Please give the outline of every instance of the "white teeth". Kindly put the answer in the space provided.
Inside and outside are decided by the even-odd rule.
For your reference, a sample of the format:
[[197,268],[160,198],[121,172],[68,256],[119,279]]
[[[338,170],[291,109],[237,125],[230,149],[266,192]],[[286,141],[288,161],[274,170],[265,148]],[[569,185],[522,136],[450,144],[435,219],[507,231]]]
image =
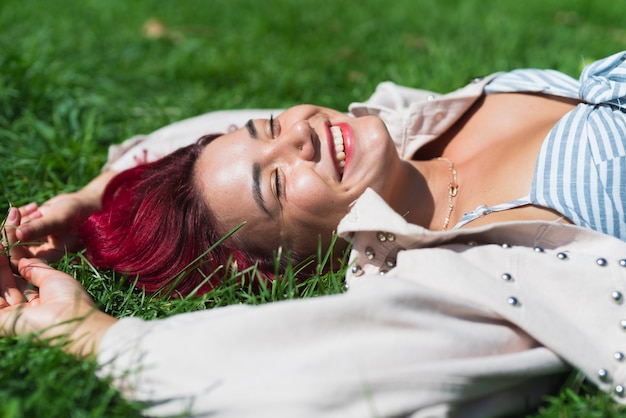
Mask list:
[[336,126],[331,126],[330,130],[332,135],[336,153],[335,158],[339,162],[339,166],[343,168],[345,165],[345,161],[346,157],[342,133],[340,128]]

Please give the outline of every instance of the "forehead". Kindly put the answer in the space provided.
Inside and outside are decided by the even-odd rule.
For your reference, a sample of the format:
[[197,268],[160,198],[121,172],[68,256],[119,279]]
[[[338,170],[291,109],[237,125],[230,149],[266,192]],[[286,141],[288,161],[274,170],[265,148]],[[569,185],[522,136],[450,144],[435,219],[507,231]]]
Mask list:
[[250,166],[252,163],[251,154],[253,143],[244,133],[245,128],[241,128],[236,131],[220,136],[207,145],[203,150],[197,161],[195,169],[197,177],[202,183],[204,187],[210,187],[224,182],[231,183],[234,187],[238,180],[241,180],[239,171],[247,165]]
[[275,241],[278,236],[278,229],[271,217],[262,211],[254,197],[253,188],[255,183],[253,178],[255,159],[254,141],[249,138],[244,127],[244,131],[239,130],[219,137],[205,147],[196,164],[195,171],[195,180],[209,210],[214,217],[220,234],[225,234],[245,221],[245,225],[232,237],[240,245],[244,244],[243,239],[252,244],[261,236],[268,240]]

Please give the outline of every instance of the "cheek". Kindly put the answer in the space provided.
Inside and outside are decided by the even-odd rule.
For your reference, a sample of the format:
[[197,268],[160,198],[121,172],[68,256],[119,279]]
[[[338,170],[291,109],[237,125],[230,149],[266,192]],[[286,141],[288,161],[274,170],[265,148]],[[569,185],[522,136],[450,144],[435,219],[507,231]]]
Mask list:
[[298,247],[307,251],[316,250],[318,236],[321,235],[325,242],[329,240],[332,232],[336,230],[338,223],[346,215],[349,202],[345,202],[340,193],[324,183],[300,177],[294,184],[287,204],[283,206],[284,231],[288,237],[294,240]]
[[342,197],[340,191],[333,188],[318,177],[312,176],[299,176],[292,183],[287,191],[287,200],[291,206],[304,213],[309,212],[313,216],[318,217],[322,217],[330,213],[339,211],[345,205],[342,201]]

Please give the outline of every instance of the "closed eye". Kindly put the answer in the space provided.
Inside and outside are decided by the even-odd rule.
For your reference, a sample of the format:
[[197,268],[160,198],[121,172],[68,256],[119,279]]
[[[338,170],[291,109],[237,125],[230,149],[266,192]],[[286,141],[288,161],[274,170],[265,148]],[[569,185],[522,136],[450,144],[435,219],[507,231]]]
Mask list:
[[280,126],[277,119],[274,119],[273,115],[271,115],[269,121],[269,133],[271,138],[274,139],[280,134]]
[[273,182],[274,194],[276,198],[279,202],[280,204],[280,200],[284,195],[284,191],[283,189],[284,185],[283,180],[278,169],[275,169],[273,173],[274,180]]

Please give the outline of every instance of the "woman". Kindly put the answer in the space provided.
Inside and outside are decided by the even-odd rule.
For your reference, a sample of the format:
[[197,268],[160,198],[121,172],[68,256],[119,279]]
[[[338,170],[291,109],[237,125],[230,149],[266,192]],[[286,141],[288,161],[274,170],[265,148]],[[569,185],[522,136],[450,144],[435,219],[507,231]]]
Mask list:
[[[383,83],[366,104],[353,104],[350,109],[355,118],[333,110],[299,105],[272,118],[269,111],[218,113],[174,125],[147,138],[134,138],[113,157],[106,173],[80,193],[53,199],[39,211],[34,205],[22,211],[33,222],[22,225],[17,237],[24,241],[43,239],[89,215],[99,206],[104,187],[115,172],[130,168],[110,183],[104,195],[102,210],[89,218],[82,232],[91,260],[96,265],[139,276],[138,284],[151,293],[165,286],[182,272],[187,275],[177,286],[185,294],[204,284],[203,291],[220,282],[211,272],[231,258],[240,270],[256,264],[261,272],[271,276],[274,272],[274,252],[284,244],[297,263],[316,253],[319,244],[327,250],[334,229],[352,202],[370,187],[410,223],[438,231],[512,220],[553,220],[580,225],[626,240],[624,159],[623,54],[618,54],[586,67],[579,82],[555,71],[523,70],[477,79],[465,88],[444,96]],[[225,130],[235,122],[242,126],[220,137],[210,136],[151,164],[136,166],[137,161],[152,160],[210,130]],[[214,244],[245,221],[245,225],[217,249]],[[173,135],[180,142],[168,144]]]
[[[441,139],[417,150],[418,161],[402,161],[379,136],[386,132],[378,118],[364,118],[355,123],[327,110],[301,106],[281,114],[275,124],[270,120],[253,120],[243,129],[213,140],[197,158],[193,180],[206,207],[224,230],[252,218],[252,227],[273,245],[283,243],[308,251],[330,234],[328,221],[349,210],[337,227],[338,234],[354,243],[347,278],[351,288],[346,294],[258,306],[234,306],[146,322],[136,318],[114,319],[94,309],[92,301],[73,279],[29,257],[31,249],[12,245],[11,252],[20,274],[39,289],[30,291],[21,277],[13,276],[6,255],[0,259],[0,286],[6,296],[0,314],[3,333],[20,335],[41,330],[44,337],[69,336],[69,349],[82,355],[97,354],[104,373],[113,373],[126,396],[147,401],[150,415],[182,414],[229,416],[493,416],[517,413],[537,404],[573,365],[601,388],[622,401],[625,390],[626,311],[622,300],[626,287],[626,241],[572,224],[574,215],[562,223],[562,213],[524,203],[523,207],[477,217],[474,222],[488,224],[436,232],[460,221],[461,213],[481,202],[489,207],[510,199],[514,208],[520,195],[528,192],[533,175],[518,175],[560,128],[577,126],[563,114],[579,116],[570,103],[539,97],[502,95],[495,103],[485,97],[466,117],[440,135],[435,123],[415,115],[417,106],[396,116]],[[518,100],[523,104],[516,112],[545,122],[526,132],[510,120],[496,120],[491,128],[496,132],[506,125],[516,139],[526,139],[531,144],[502,143],[482,130],[490,149],[458,140],[476,135],[472,120],[480,120],[480,109],[513,105]],[[343,168],[329,149],[317,148],[321,119],[339,127],[349,155]],[[466,180],[474,158],[491,170],[491,177],[510,177],[510,190],[487,180],[481,189]],[[596,63],[602,86],[613,84],[612,74],[619,76],[624,53]],[[619,122],[621,95],[595,106],[577,105],[587,116],[585,125],[606,107]],[[8,244],[17,242],[21,213],[13,208],[5,225]],[[257,237],[243,237],[243,227],[225,244],[257,252]],[[516,165],[511,173],[480,154],[489,151]],[[251,150],[225,161],[224,150],[246,146]],[[451,106],[472,108],[473,98],[457,102],[454,96],[444,99]],[[350,144],[351,131],[357,144],[367,141],[369,154]],[[233,176],[223,180],[219,164],[226,164]],[[372,173],[361,169],[359,157],[370,162]],[[467,162],[455,147],[469,148]],[[56,217],[51,207],[39,220]],[[408,184],[423,193],[408,193]],[[439,154],[454,162],[434,160]],[[504,153],[506,147],[515,147],[516,153]],[[264,229],[263,222],[273,222],[271,229]],[[611,91],[622,92],[619,82]]]

